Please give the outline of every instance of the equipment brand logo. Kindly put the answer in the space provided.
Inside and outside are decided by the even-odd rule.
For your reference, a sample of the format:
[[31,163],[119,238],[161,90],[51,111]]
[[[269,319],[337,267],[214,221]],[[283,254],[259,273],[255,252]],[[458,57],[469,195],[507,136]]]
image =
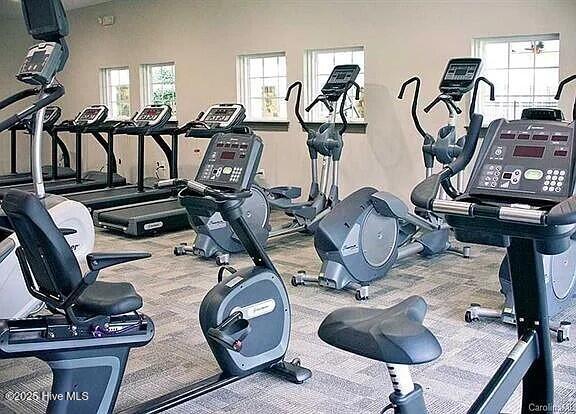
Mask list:
[[527,129],[530,130],[542,130],[545,128],[541,126],[539,126],[529,125]]
[[79,244],[72,244],[74,245],[70,245],[72,251],[76,251],[79,247]]

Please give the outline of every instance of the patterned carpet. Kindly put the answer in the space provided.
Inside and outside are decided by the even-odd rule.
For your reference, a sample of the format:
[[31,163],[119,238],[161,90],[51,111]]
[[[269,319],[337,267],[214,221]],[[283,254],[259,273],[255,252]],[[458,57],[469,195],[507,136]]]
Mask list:
[[[284,276],[292,303],[293,319],[291,343],[288,358],[299,357],[304,365],[313,371],[313,378],[301,386],[288,383],[268,374],[257,374],[169,411],[173,413],[331,413],[346,414],[378,413],[386,404],[391,388],[384,365],[330,348],[317,337],[316,331],[323,317],[332,310],[357,303],[351,293],[329,291],[316,287],[292,287],[289,282],[291,273],[300,269],[314,273],[320,267],[311,239],[303,236],[290,236],[272,241],[269,249],[272,259]],[[493,321],[468,324],[463,321],[464,311],[472,301],[496,308],[502,303],[496,275],[503,252],[498,249],[474,245],[470,261],[450,254],[430,259],[411,259],[396,268],[386,277],[373,285],[370,300],[363,305],[373,307],[388,307],[413,294],[422,295],[430,305],[426,324],[437,336],[445,352],[439,360],[413,369],[414,380],[422,384],[430,413],[464,413],[515,341],[515,328]],[[180,241],[193,241],[193,231],[188,231],[139,240],[129,239],[102,232],[97,233],[98,251],[144,250],[154,254],[151,259],[113,268],[102,273],[102,280],[132,282],[145,300],[144,312],[153,318],[157,331],[154,341],[149,346],[132,351],[116,409],[120,410],[179,388],[194,381],[218,373],[218,368],[201,333],[197,319],[198,308],[204,294],[216,281],[217,267],[211,262],[191,257],[173,257],[171,248]],[[38,360],[0,360],[0,391],[36,391],[48,389],[52,377],[46,365]],[[554,344],[556,402],[560,412],[574,412],[576,408],[576,341]],[[0,413],[39,413],[44,411],[43,403],[16,403],[3,400],[0,393]],[[506,414],[519,412],[520,395],[518,391],[505,409]],[[249,263],[245,255],[232,257],[233,265],[240,267]],[[556,319],[576,320],[576,310],[569,310]]]

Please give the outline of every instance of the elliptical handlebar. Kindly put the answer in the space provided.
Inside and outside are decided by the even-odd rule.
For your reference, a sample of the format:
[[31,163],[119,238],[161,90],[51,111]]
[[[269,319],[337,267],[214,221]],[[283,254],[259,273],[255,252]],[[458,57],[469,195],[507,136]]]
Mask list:
[[[559,100],[561,96],[564,86],[569,83],[575,80],[576,80],[576,74],[568,77],[564,79],[559,83],[558,88],[556,94],[554,98],[555,100]],[[573,117],[573,121],[576,121],[576,95],[575,98],[573,106],[573,111],[572,115]]]
[[348,81],[344,90],[339,112],[342,122],[342,126],[340,129],[339,134],[342,135],[346,130],[348,126],[348,122],[345,113],[345,108],[344,108],[347,98],[347,94],[349,89],[354,86],[356,90],[355,96],[355,100],[360,100],[360,86],[354,81]]
[[50,105],[64,95],[65,91],[62,85],[56,85],[43,88],[32,88],[21,91],[1,101],[0,102],[0,110],[31,96],[36,96],[43,93],[46,95],[25,109],[14,115],[0,122],[0,133],[25,119],[29,116]]
[[421,80],[418,76],[414,76],[403,83],[399,92],[398,99],[403,99],[404,94],[406,89],[408,85],[415,82],[416,84],[414,89],[414,93],[412,103],[411,112],[413,121],[417,130],[422,137],[425,138],[429,135],[422,127],[417,114],[419,94],[421,84]]
[[445,105],[451,117],[455,111],[457,115],[458,114],[462,114],[462,110],[455,104],[451,96],[444,94],[440,94],[426,107],[422,110],[427,113],[435,106],[442,101]]
[[477,78],[475,82],[472,96],[469,109],[469,116],[471,120],[475,110],[478,90],[480,82],[484,82],[486,84],[490,87],[490,100],[493,101],[495,100],[495,88],[493,83],[486,78],[481,76]]
[[301,81],[296,81],[289,86],[285,99],[285,101],[289,101],[290,96],[293,89],[297,87],[298,88],[295,106],[295,114],[300,124],[304,130],[308,133],[310,133],[310,130],[304,121],[302,117],[300,112],[300,108],[301,94],[303,86]]

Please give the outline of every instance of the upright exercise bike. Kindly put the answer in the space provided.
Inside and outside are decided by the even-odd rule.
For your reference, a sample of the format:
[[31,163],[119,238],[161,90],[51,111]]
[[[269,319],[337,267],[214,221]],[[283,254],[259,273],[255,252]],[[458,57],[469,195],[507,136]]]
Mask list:
[[[357,300],[369,299],[369,283],[385,276],[392,267],[400,260],[417,254],[426,257],[450,251],[469,258],[469,248],[457,249],[449,242],[449,229],[440,216],[417,208],[412,213],[406,204],[393,194],[368,187],[364,187],[356,191],[342,201],[322,220],[314,237],[314,246],[323,263],[318,276],[307,275],[305,271],[300,271],[292,277],[292,285],[297,286],[315,283],[328,288],[354,291]],[[459,155],[463,139],[458,139],[455,122],[456,116],[462,112],[455,104],[468,92],[474,89],[471,107],[473,109],[479,82],[485,78],[477,78],[482,60],[470,58],[457,58],[449,61],[440,85],[440,95],[425,109],[426,113],[438,104],[445,103],[450,117],[448,124],[440,129],[436,138],[425,132],[421,126],[417,113],[420,79],[414,76],[402,85],[399,98],[403,97],[406,87],[412,83],[416,84],[412,106],[412,116],[417,129],[423,138],[422,150],[427,177],[432,174],[435,161],[447,165]]]
[[[268,239],[296,233],[314,233],[320,221],[338,203],[339,175],[339,166],[343,145],[342,137],[348,126],[345,112],[349,88],[355,87],[355,99],[359,100],[360,88],[355,80],[360,70],[359,65],[340,65],[335,67],[322,89],[322,93],[305,109],[309,111],[319,104],[323,104],[330,111],[330,121],[323,124],[317,129],[310,128],[303,119],[300,110],[302,83],[297,81],[289,87],[286,98],[288,100],[293,90],[297,89],[295,109],[296,116],[301,126],[308,134],[307,145],[312,167],[312,182],[308,200],[301,202],[295,202],[300,190],[293,187],[278,187],[267,190],[255,184],[251,190],[254,194],[246,200],[242,208],[254,233],[262,246],[266,246]],[[205,217],[190,217],[190,221],[197,235],[193,245],[185,250],[203,258],[215,258],[218,265],[229,263],[229,254],[241,251],[245,248],[218,213]],[[290,218],[283,226],[273,229],[270,224],[270,211],[272,206],[285,212]],[[318,163],[319,156],[323,157],[320,181],[318,177]],[[335,124],[339,113],[342,123],[341,127]],[[341,101],[337,112],[337,101]],[[179,249],[176,253],[184,253]]]
[[[572,236],[570,248],[561,254],[553,255],[540,255],[545,273],[548,313],[551,318],[569,306],[573,305],[576,298],[576,235]],[[499,270],[499,279],[502,293],[505,299],[503,306],[499,310],[486,308],[477,303],[473,303],[465,314],[465,321],[470,322],[476,321],[482,318],[490,318],[499,319],[505,323],[516,324],[516,317],[509,261],[505,255]],[[549,139],[555,140],[561,146],[565,136],[555,137],[549,133],[550,128],[565,126],[569,124],[564,121],[560,109],[538,108],[531,108],[523,111],[522,119],[528,121],[534,120],[543,122],[547,126],[540,133],[532,135],[532,140],[545,141]],[[565,172],[551,167],[545,171],[544,191],[559,193],[565,185],[569,185],[566,179]],[[570,339],[571,321],[560,321],[559,325],[551,325],[551,330],[555,335],[557,341],[562,342]],[[560,81],[555,97],[556,101],[560,99],[564,86],[570,82],[576,80],[576,74]],[[528,140],[530,136],[530,130],[534,128],[530,122],[525,122],[526,129],[520,133],[517,139]],[[572,122],[576,121],[576,100],[575,98],[572,116]],[[558,148],[558,154],[562,154],[564,149]]]
[[[242,208],[243,203],[252,196],[251,189],[263,149],[262,139],[252,133],[230,133],[216,133],[211,140],[201,164],[197,180],[169,180],[161,182],[160,186],[185,185],[178,198],[190,215],[211,216],[217,211],[230,226],[253,260],[254,265],[234,272],[228,267],[222,267],[218,276],[218,282],[207,294],[201,303],[199,313],[200,325],[213,354],[221,369],[221,373],[164,396],[159,397],[128,410],[123,413],[157,413],[189,400],[200,396],[257,372],[269,371],[291,382],[300,384],[312,376],[309,370],[301,366],[298,359],[287,362],[285,358],[290,339],[291,311],[287,290],[276,268],[246,221]],[[226,270],[233,273],[225,275]]]
[[[575,123],[565,124],[526,120],[507,121],[502,118],[491,123],[484,139],[465,193],[459,195],[448,181],[469,163],[475,150],[469,144],[473,140],[475,146],[482,122],[482,116],[473,115],[463,153],[451,164],[422,182],[413,190],[411,199],[418,207],[444,215],[459,241],[506,248],[517,320],[518,341],[469,409],[468,414],[499,414],[522,382],[522,414],[555,411],[553,367],[547,298],[547,284],[542,255],[558,255],[569,250],[576,227],[576,197],[574,193],[575,161]],[[434,335],[422,325],[428,307],[422,298],[414,296],[389,309],[373,309],[352,307],[336,310],[326,317],[318,331],[322,340],[336,347],[386,364],[394,389],[389,398],[391,403],[382,412],[390,411],[396,414],[427,414],[422,387],[411,380],[409,366],[434,360],[441,355],[441,347]],[[550,169],[565,172],[566,184],[558,191],[549,192],[545,173]],[[454,200],[443,200],[436,198],[441,186]],[[537,140],[541,130],[549,131],[550,140]],[[530,140],[523,140],[528,124]]]

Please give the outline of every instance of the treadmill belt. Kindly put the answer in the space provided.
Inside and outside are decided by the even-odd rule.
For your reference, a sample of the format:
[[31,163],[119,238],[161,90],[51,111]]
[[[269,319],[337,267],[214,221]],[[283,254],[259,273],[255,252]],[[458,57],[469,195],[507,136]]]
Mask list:
[[153,188],[145,188],[143,192],[137,192],[137,186],[133,185],[129,186],[108,188],[100,190],[73,194],[68,195],[67,198],[82,203],[91,210],[98,210],[157,200],[168,198],[172,193],[172,189],[168,188],[155,189]]

